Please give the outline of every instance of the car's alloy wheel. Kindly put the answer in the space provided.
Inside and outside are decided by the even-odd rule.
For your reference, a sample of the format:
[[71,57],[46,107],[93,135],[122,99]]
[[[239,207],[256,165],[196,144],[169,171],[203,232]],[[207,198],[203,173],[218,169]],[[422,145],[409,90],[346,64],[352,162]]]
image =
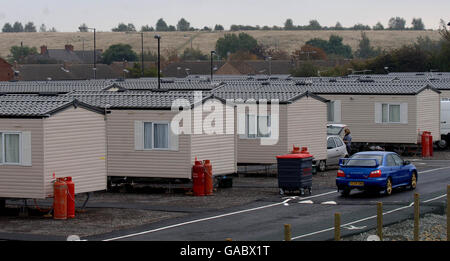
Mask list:
[[417,184],[417,176],[415,172],[413,172],[412,175],[410,185],[410,187],[412,190],[416,188]]
[[386,195],[391,195],[393,190],[392,186],[392,182],[390,178],[388,178],[386,185],[386,190],[385,188]]
[[320,172],[324,172],[326,169],[326,162],[324,160],[320,160],[322,161],[319,161],[319,166],[318,164],[319,170]]

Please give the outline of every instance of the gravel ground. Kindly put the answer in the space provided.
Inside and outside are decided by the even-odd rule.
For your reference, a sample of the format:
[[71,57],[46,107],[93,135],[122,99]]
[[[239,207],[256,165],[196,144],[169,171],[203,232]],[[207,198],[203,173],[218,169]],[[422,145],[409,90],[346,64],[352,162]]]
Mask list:
[[[446,215],[426,214],[420,219],[419,224],[419,237],[420,241],[446,241]],[[407,220],[402,222],[391,225],[383,228],[383,241],[413,241],[413,236],[414,220]],[[376,230],[370,230],[370,231],[342,239],[345,241],[366,241],[369,235],[376,235]]]

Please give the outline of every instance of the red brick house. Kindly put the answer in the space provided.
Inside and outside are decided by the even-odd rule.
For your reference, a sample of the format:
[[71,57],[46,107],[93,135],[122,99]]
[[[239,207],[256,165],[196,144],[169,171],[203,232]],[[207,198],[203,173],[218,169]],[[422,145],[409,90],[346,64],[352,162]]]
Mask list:
[[13,80],[14,76],[14,71],[11,64],[10,64],[4,60],[5,59],[0,58],[0,81],[8,81]]

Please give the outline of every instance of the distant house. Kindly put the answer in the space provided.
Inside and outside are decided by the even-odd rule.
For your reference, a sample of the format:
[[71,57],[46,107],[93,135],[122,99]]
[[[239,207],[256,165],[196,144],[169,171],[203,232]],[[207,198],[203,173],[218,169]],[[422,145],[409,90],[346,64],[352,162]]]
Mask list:
[[[17,80],[22,81],[36,81],[59,80],[83,80],[94,79],[94,72],[92,64],[72,64],[67,63],[63,64],[27,64],[19,65],[15,68],[18,72]],[[116,72],[109,66],[105,64],[96,64],[96,79],[115,79],[119,78],[123,75]]]
[[272,75],[276,74],[280,75],[285,74],[290,74],[291,70],[295,68],[295,63],[289,60],[274,60],[270,61],[260,60],[249,60],[247,61],[229,61],[224,64],[221,68],[217,70],[216,74],[221,75],[236,75],[243,74],[241,75],[256,74]]
[[[182,62],[174,62],[169,64],[162,68],[162,74],[166,77],[177,77],[182,78],[191,75],[210,75],[211,71],[211,65],[210,61],[184,61]],[[224,61],[213,61],[213,69],[216,73],[225,63]]]
[[[46,45],[40,46],[40,54],[31,55],[27,56],[26,59],[27,63],[69,63],[86,64],[90,64],[94,62],[94,52],[91,50],[74,50],[74,46],[67,43],[63,49],[48,49]],[[96,56],[97,62],[101,60],[102,50],[98,49],[100,50],[96,50]]]
[[12,69],[12,65],[5,61],[4,59],[0,58],[0,81],[9,81],[13,79],[14,77],[14,70]]

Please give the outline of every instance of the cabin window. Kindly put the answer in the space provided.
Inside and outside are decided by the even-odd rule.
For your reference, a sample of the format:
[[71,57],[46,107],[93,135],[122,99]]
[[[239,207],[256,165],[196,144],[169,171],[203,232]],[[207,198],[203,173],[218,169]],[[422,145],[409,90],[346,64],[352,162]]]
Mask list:
[[334,122],[334,101],[331,101],[327,103],[327,118],[328,122]]
[[0,133],[1,138],[0,141],[1,154],[0,155],[0,163],[5,164],[20,164],[20,154],[21,146],[20,142],[21,138],[19,133]]
[[382,122],[385,123],[400,123],[400,104],[382,104]]
[[144,149],[168,149],[169,147],[169,124],[167,123],[145,122],[144,123]]
[[271,135],[270,126],[271,128],[271,120],[270,116],[267,115],[263,116],[259,116],[248,114],[247,113],[246,122],[246,134],[247,138],[263,138],[270,137]]

